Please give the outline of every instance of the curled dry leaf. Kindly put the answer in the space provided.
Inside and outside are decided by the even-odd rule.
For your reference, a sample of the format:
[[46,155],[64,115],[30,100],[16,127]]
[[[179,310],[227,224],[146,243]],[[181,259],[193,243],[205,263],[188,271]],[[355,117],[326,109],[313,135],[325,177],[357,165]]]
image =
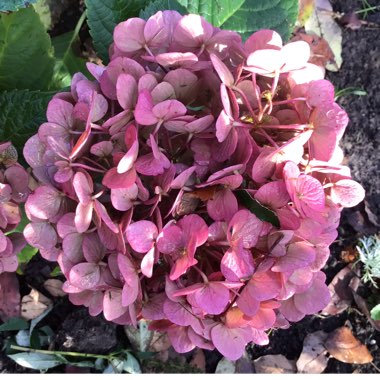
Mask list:
[[57,279],[49,279],[45,281],[44,286],[44,287],[52,296],[57,297],[64,297],[68,295],[62,290],[63,282]]
[[342,362],[353,364],[364,364],[372,362],[373,358],[367,347],[360,342],[352,333],[348,327],[342,327],[337,329],[330,333],[325,342],[325,346],[331,356]]
[[303,343],[303,349],[301,354],[299,358],[296,363],[298,373],[319,374],[323,372],[327,366],[328,360],[326,356],[327,351],[324,345],[324,343],[328,335],[328,334],[322,331],[318,331],[312,334],[308,334]]
[[332,7],[329,0],[315,0],[315,6],[311,16],[305,23],[305,30],[307,34],[313,33],[325,39],[326,40],[334,55],[334,60],[326,65],[326,69],[332,71],[338,71],[342,64],[342,30],[336,22],[333,16],[334,15]]
[[144,352],[149,351],[149,347],[152,341],[153,335],[153,331],[148,330],[148,325],[146,321],[142,319],[138,323],[138,329],[133,326],[124,326],[124,330],[134,350]]
[[254,360],[254,364],[256,372],[257,373],[283,374],[290,373],[296,373],[297,371],[295,360],[288,360],[285,356],[281,355],[266,355]]
[[304,26],[306,21],[307,21],[312,14],[314,10],[315,4],[315,0],[299,0],[299,11],[298,15],[297,22],[299,26]]
[[340,270],[336,275],[331,282],[328,287],[331,297],[329,304],[322,310],[322,314],[327,315],[336,315],[342,312],[348,308],[351,304],[352,300],[352,294],[351,290],[348,285],[355,274],[351,269],[349,265]]
[[53,304],[53,302],[35,289],[32,289],[29,295],[23,296],[21,303],[21,316],[27,320],[31,320],[36,318],[42,314],[45,310]]

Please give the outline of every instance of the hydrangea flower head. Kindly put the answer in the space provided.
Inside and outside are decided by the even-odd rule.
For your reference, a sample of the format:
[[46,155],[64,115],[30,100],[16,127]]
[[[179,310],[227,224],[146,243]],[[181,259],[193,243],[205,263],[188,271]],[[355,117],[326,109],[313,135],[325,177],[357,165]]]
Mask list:
[[87,64],[95,80],[91,81],[79,73],[74,76],[70,92],[57,94],[48,105],[47,121],[25,145],[24,154],[39,184],[26,202],[26,212],[31,221],[24,232],[27,241],[38,248],[45,259],[58,262],[66,278],[64,289],[74,304],[87,306],[91,315],[104,314],[105,318],[116,323],[136,325],[141,318],[151,321],[150,328],[166,331],[177,352],[186,352],[196,347],[218,350],[231,360],[239,359],[248,343],[268,344],[267,329],[284,327],[322,309],[330,299],[322,269],[328,258],[329,245],[334,241],[342,207],[355,205],[364,198],[364,189],[351,179],[349,169],[342,165],[338,145],[348,121],[347,115],[334,101],[333,88],[316,66],[308,63],[310,49],[302,42],[284,44],[276,31],[264,30],[254,33],[244,44],[237,33],[216,28],[198,15],[182,16],[174,11],[163,11],[145,20],[133,17],[115,27],[110,63],[106,66]]

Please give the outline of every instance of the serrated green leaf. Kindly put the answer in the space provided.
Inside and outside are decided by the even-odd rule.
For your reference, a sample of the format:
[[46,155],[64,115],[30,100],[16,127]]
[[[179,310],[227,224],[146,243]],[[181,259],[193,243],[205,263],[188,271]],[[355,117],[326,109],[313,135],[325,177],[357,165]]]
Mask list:
[[21,318],[16,317],[10,319],[4,323],[0,325],[0,332],[7,331],[17,331],[24,330],[29,328],[29,323],[23,319]]
[[145,19],[147,19],[153,15],[157,12],[161,10],[173,10],[177,11],[181,14],[187,14],[188,12],[187,8],[183,6],[176,0],[155,0],[151,2],[145,7],[145,8],[140,11],[139,17]]
[[30,7],[11,14],[0,14],[0,90],[15,89],[23,89],[38,90],[47,89],[51,80],[53,72],[54,60],[52,55],[53,51],[50,39],[38,15],[32,7]]
[[177,1],[187,9],[189,13],[193,13],[201,15],[212,24],[217,27],[219,27],[225,22],[231,18],[244,4],[246,0],[195,0],[179,0]]
[[371,318],[376,321],[380,321],[380,304],[371,309]]
[[87,21],[90,28],[90,33],[93,39],[95,48],[100,58],[106,63],[109,61],[108,50],[113,40],[113,32],[114,28],[118,23],[126,20],[132,17],[138,16],[140,9],[144,8],[148,3],[148,0],[86,0],[85,2],[87,9]]
[[285,41],[288,40],[294,28],[298,13],[298,0],[245,0],[243,5],[229,18],[221,26],[222,29],[230,29],[240,33],[243,39],[247,38],[254,32],[261,29],[271,29],[277,31]]
[[62,364],[61,360],[53,355],[49,355],[45,354],[29,352],[17,353],[19,354],[8,355],[8,357],[15,361],[15,362],[21,366],[37,370],[46,370],[58,366]]
[[1,0],[0,7],[0,12],[13,11],[17,11],[18,9],[27,7],[31,4],[36,3],[37,0]]
[[280,223],[278,217],[273,211],[259,203],[256,199],[252,198],[250,194],[245,190],[238,190],[234,192],[239,202],[255,215],[262,221],[271,223],[274,226],[278,228],[280,227]]
[[37,248],[32,247],[28,244],[17,254],[19,265],[29,263],[32,258],[37,254],[38,250]]
[[10,91],[0,92],[0,141],[12,141],[13,145],[18,149],[19,157],[21,157],[24,144],[28,138],[37,132],[38,126],[46,120],[45,114],[48,103],[54,94],[54,92],[45,92],[22,90],[14,90]]
[[[187,10],[179,13],[194,13],[202,16],[215,26],[224,29],[236,31],[242,35],[244,40],[254,32],[260,29],[271,29],[275,30],[281,34],[284,40],[287,40],[294,28],[298,13],[298,0],[197,0],[175,0],[174,3],[179,3]],[[146,18],[159,10],[170,9],[165,7],[168,1],[162,0],[156,0],[151,3],[153,11],[146,14],[140,13],[140,17]]]

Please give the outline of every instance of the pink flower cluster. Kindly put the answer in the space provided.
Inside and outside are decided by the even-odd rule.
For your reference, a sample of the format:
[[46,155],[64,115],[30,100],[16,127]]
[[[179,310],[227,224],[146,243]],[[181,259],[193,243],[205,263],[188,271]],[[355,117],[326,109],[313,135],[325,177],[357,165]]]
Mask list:
[[18,265],[17,254],[25,247],[26,243],[22,233],[16,232],[8,233],[16,228],[21,220],[21,214],[19,204],[26,201],[29,191],[29,175],[25,169],[17,162],[18,156],[15,147],[9,142],[1,142],[0,145],[0,275],[4,272],[16,272]]
[[[268,344],[267,329],[288,327],[288,321],[299,321],[306,315],[318,312],[328,303],[329,293],[321,269],[329,257],[329,246],[336,238],[341,208],[356,205],[365,196],[362,187],[351,179],[349,169],[341,164],[343,156],[338,144],[348,121],[347,115],[334,101],[334,89],[318,67],[308,63],[309,49],[305,42],[293,42],[284,46],[277,32],[265,30],[254,33],[244,44],[237,33],[216,28],[197,15],[182,16],[175,11],[163,11],[146,20],[133,18],[119,24],[114,30],[114,43],[110,50],[111,62],[106,66],[87,64],[95,80],[91,82],[79,73],[74,76],[70,92],[57,94],[47,108],[47,121],[25,145],[24,154],[40,184],[26,201],[26,211],[31,223],[23,230],[27,241],[47,259],[58,262],[67,280],[64,289],[74,304],[88,306],[91,316],[103,312],[106,319],[121,324],[135,324],[142,318],[151,321],[149,328],[167,332],[174,348],[183,353],[198,347],[218,350],[229,359],[239,359],[248,343]],[[270,213],[276,222],[270,222],[261,215],[262,209]],[[257,213],[250,203],[259,207]]]

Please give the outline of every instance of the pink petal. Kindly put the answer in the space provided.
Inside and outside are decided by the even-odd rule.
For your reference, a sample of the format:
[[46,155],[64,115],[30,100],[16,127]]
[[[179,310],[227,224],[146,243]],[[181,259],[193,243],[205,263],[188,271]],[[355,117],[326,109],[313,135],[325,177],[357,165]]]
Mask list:
[[280,35],[274,31],[266,29],[261,30],[256,32],[251,35],[246,41],[244,47],[246,52],[251,53],[257,50],[268,49],[281,50],[282,46],[282,39]]
[[84,290],[88,289],[92,289],[97,286],[100,280],[100,269],[99,265],[92,263],[81,263],[74,266],[71,270],[69,275],[69,279],[72,285]]
[[210,54],[210,58],[213,64],[214,68],[218,74],[223,84],[224,84],[228,87],[232,86],[235,82],[232,74],[230,70],[222,61],[219,57],[214,54]]
[[136,103],[137,97],[137,82],[135,78],[131,75],[121,73],[117,80],[116,87],[117,98],[120,105],[124,110],[129,110],[133,109]]
[[215,221],[228,221],[237,213],[238,209],[238,203],[236,197],[230,189],[224,189],[216,192],[213,198],[207,202],[207,210],[211,218]]
[[114,33],[114,39],[116,47],[125,53],[134,52],[141,49],[145,43],[144,32],[146,21],[139,18],[131,18],[126,21],[118,24],[115,28]]
[[116,210],[122,211],[126,211],[133,207],[133,202],[137,199],[138,193],[138,188],[136,184],[134,184],[130,187],[125,189],[111,189],[111,202],[113,206]]
[[81,203],[78,203],[76,210],[75,219],[75,225],[79,233],[82,233],[87,231],[90,225],[92,220],[93,210],[93,203],[91,202],[85,205]]
[[44,185],[37,188],[33,193],[29,195],[25,205],[26,210],[33,216],[43,220],[48,220],[55,217],[58,213],[60,209],[63,197],[57,190],[49,186]]
[[195,299],[197,303],[206,313],[211,314],[218,315],[222,313],[226,307],[229,302],[230,298],[230,292],[223,284],[210,282],[201,289],[195,293]]
[[154,106],[152,110],[153,114],[155,115],[157,119],[162,120],[169,120],[176,117],[185,115],[187,111],[186,107],[183,104],[177,100],[166,100]]
[[363,187],[358,183],[352,180],[348,179],[343,179],[334,183],[333,187],[331,189],[330,197],[333,202],[343,207],[353,207],[360,203],[364,199],[365,195],[365,191]]
[[231,329],[221,324],[219,324],[211,329],[211,338],[213,343],[218,351],[229,360],[236,360],[240,358],[244,353],[247,342],[240,328],[235,328]]
[[50,223],[29,223],[25,228],[23,232],[25,238],[30,245],[39,249],[43,248],[48,249],[54,248],[57,243],[57,234],[54,229]]
[[152,247],[158,234],[158,230],[155,224],[149,221],[143,220],[136,222],[129,225],[126,232],[126,237],[128,241],[132,248],[137,252],[141,253],[145,253],[149,251]]
[[313,262],[316,256],[316,251],[314,246],[308,243],[304,242],[297,242],[289,245],[286,255],[278,259],[272,269],[274,272],[278,272],[293,271],[297,269],[306,267]]
[[195,348],[195,344],[191,341],[187,333],[188,329],[187,327],[182,327],[173,326],[173,327],[168,329],[167,333],[171,343],[176,352],[181,353],[185,353],[190,351],[194,349]]
[[153,112],[153,102],[152,97],[148,90],[142,90],[139,95],[137,103],[135,108],[134,115],[137,122],[142,125],[152,125],[158,122],[158,118],[156,116]]
[[80,202],[84,205],[86,205],[92,201],[92,194],[94,190],[92,180],[90,176],[85,174],[82,172],[78,172],[74,175],[73,182],[73,186]]
[[103,304],[104,316],[107,320],[111,321],[121,316],[126,313],[128,309],[122,305],[122,290],[118,289],[109,290],[104,293]]
[[253,258],[251,252],[247,250],[243,249],[236,251],[229,249],[224,255],[221,262],[221,270],[223,274],[228,281],[239,281],[243,279],[249,278],[253,273],[255,267]]
[[136,179],[136,170],[132,169],[125,173],[119,174],[116,167],[114,167],[107,171],[107,172],[103,178],[102,183],[105,186],[111,189],[125,189],[129,188],[135,183]]

